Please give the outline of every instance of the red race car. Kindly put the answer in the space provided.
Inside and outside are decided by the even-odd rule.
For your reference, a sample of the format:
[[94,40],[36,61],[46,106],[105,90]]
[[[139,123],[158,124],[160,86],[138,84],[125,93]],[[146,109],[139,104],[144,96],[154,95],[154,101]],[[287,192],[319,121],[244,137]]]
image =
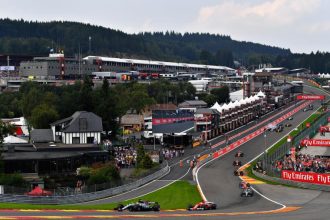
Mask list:
[[206,201],[207,202],[200,202],[195,205],[196,206],[189,205],[187,210],[191,211],[206,210],[213,210],[217,208],[217,205],[215,203]]

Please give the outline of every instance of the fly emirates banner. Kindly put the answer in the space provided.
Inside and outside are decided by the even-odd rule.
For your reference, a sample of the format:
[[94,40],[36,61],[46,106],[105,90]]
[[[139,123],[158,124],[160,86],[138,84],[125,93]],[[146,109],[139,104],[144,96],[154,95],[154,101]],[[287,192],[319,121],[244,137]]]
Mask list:
[[282,179],[300,182],[304,182],[318,184],[326,185],[330,185],[330,174],[324,174],[308,172],[299,172],[284,170],[282,170],[281,177]]

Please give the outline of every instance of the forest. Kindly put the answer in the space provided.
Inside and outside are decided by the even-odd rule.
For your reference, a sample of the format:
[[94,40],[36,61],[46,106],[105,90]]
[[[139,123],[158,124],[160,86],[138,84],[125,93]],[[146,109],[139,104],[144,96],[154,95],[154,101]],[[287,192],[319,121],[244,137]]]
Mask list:
[[84,56],[90,55],[107,56],[168,61],[173,62],[181,62],[196,63],[214,65],[222,65],[237,68],[244,65],[249,70],[257,68],[259,64],[270,64],[273,66],[279,66],[286,67],[290,69],[301,68],[305,68],[309,69],[313,72],[328,72],[330,67],[330,53],[317,51],[307,54],[297,54],[291,53],[290,49],[286,49],[257,43],[234,40],[229,36],[219,34],[199,33],[177,33],[172,31],[158,32],[143,32],[136,34],[129,34],[121,31],[94,25],[75,22],[61,21],[44,22],[4,19],[0,19],[0,54],[19,55],[47,56],[52,49],[54,52],[63,51],[68,57],[77,57],[80,52]]

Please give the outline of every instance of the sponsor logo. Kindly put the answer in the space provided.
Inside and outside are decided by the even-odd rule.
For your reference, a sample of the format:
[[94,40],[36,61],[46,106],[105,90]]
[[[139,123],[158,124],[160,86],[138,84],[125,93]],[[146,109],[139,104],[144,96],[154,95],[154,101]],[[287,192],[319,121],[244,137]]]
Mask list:
[[304,172],[296,172],[292,171],[282,170],[281,177],[283,179],[295,181],[300,182],[304,182],[318,184],[326,185],[330,185],[330,174],[323,174]]
[[297,98],[299,100],[324,100],[325,98],[325,96],[323,95],[298,95]]
[[321,146],[330,147],[330,140],[322,139],[304,139],[299,143],[303,146]]

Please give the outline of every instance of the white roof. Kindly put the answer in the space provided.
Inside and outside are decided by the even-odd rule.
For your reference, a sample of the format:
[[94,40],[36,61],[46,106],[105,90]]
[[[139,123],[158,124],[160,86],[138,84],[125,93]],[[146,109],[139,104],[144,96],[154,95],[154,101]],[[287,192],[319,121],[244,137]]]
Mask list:
[[12,136],[11,135],[4,138],[4,143],[10,144],[21,143],[28,143],[28,141],[14,136]]
[[258,73],[266,71],[266,72],[277,71],[284,69],[286,68],[280,67],[273,67],[271,68],[266,68],[256,69],[255,72]]
[[235,101],[235,100],[239,100],[243,99],[243,89],[239,90],[238,90],[234,92],[232,92],[228,95],[230,96],[230,100]]

